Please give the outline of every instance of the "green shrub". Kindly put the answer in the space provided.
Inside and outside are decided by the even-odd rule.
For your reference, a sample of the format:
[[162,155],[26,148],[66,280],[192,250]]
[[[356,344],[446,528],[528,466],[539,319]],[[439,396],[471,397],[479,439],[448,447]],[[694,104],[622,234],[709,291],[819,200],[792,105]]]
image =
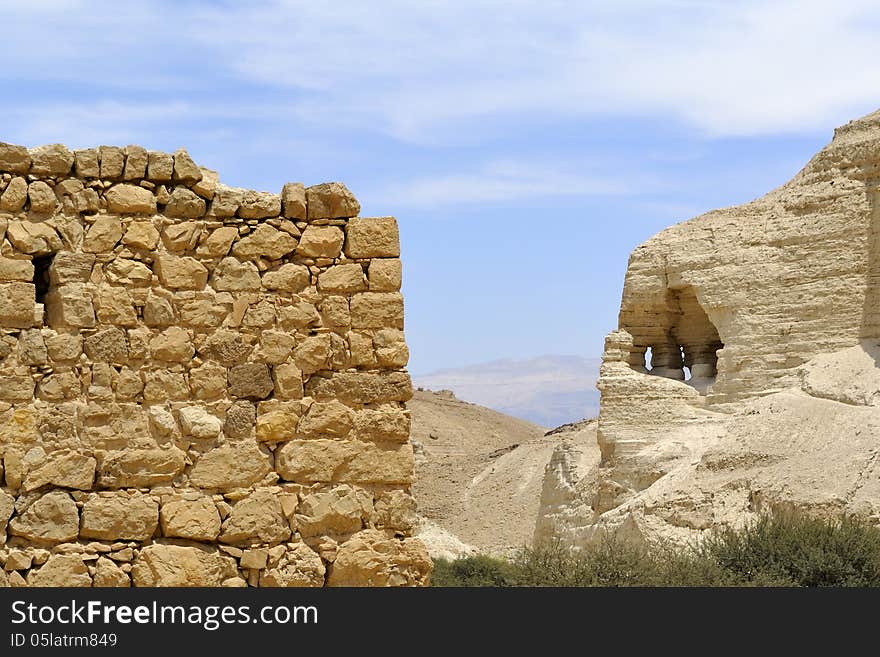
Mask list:
[[832,519],[819,519],[795,512],[767,514],[741,530],[724,529],[713,532],[697,546],[679,547],[664,545],[648,547],[635,545],[609,536],[576,552],[554,544],[523,549],[510,560],[482,556],[435,562],[433,586],[559,586],[563,587],[684,586],[880,586],[880,531],[865,520],[849,516]]

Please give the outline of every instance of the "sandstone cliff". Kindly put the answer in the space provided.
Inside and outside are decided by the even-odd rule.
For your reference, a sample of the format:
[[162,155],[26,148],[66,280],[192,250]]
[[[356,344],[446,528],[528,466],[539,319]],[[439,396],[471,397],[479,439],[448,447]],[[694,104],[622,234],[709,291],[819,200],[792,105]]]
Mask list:
[[[574,545],[591,539],[597,527],[626,527],[636,535],[686,540],[717,524],[739,524],[764,508],[795,504],[819,513],[856,512],[880,519],[880,466],[876,463],[880,434],[880,120],[879,111],[835,130],[834,138],[787,184],[748,204],[711,212],[667,229],[637,248],[630,257],[617,329],[607,337],[598,386],[602,396],[597,439],[602,458],[597,468],[580,471],[565,464],[576,457],[561,446],[548,472],[542,514],[559,519],[553,530],[539,529],[539,537],[557,536]],[[567,496],[564,505],[552,501]]]

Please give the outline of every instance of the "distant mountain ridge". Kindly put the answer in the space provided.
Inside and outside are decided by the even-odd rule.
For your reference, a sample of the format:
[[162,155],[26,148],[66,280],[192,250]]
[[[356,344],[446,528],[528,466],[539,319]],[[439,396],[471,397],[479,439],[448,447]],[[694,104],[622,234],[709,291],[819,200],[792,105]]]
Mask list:
[[479,404],[508,415],[524,419],[544,427],[549,428],[595,416],[599,408],[599,394],[595,386],[601,359],[570,355],[546,355],[524,360],[504,359],[457,368],[448,368],[412,377],[415,386],[433,390],[451,389],[459,399]]

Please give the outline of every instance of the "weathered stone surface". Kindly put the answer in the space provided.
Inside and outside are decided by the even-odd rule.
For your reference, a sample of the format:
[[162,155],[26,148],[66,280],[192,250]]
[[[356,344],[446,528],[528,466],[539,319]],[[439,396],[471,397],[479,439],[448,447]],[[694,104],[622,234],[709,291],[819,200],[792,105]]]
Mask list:
[[22,210],[28,198],[28,185],[26,179],[22,177],[16,177],[11,180],[6,188],[0,196],[0,210],[16,213]]
[[283,216],[290,218],[304,220],[307,218],[305,189],[302,183],[291,183],[284,184],[281,195],[283,207]]
[[319,219],[348,218],[357,216],[360,211],[360,205],[353,195],[344,184],[337,182],[332,182],[311,186],[305,190],[307,202],[308,220]]
[[197,587],[220,586],[223,581],[237,574],[234,560],[221,554],[216,548],[159,544],[152,544],[142,549],[133,563],[131,572],[133,584],[140,587],[172,586],[177,587]]
[[173,180],[176,182],[181,182],[185,184],[193,184],[198,182],[202,179],[203,175],[200,169],[194,162],[186,150],[182,148],[175,151],[173,158]]
[[17,250],[23,253],[38,256],[43,256],[61,250],[63,244],[56,230],[51,226],[43,222],[21,221],[10,221],[7,227],[6,235],[8,239]]
[[210,542],[216,540],[220,532],[221,526],[221,518],[214,502],[207,496],[196,495],[193,500],[189,498],[193,496],[183,495],[162,503],[160,518],[162,534],[168,537],[176,537],[193,540]]
[[199,246],[197,250],[197,255],[201,256],[216,257],[224,257],[228,254],[233,242],[238,238],[238,231],[235,227],[227,226],[213,230],[204,241]]
[[297,509],[296,518],[297,529],[304,538],[321,535],[342,535],[351,534],[362,529],[365,516],[369,517],[370,498],[348,485],[340,485],[329,491],[313,493],[305,497]]
[[289,363],[284,363],[273,368],[273,379],[275,386],[274,392],[276,397],[280,399],[301,399],[303,395],[303,385],[302,372],[296,365]]
[[323,226],[309,225],[303,233],[296,250],[296,255],[311,258],[337,258],[341,253],[344,240],[344,235],[341,229],[335,226]]
[[297,240],[287,233],[276,229],[266,224],[262,224],[252,233],[238,241],[232,249],[232,255],[244,259],[254,259],[262,257],[275,260],[294,251],[297,245]]
[[103,493],[90,495],[83,506],[81,518],[80,537],[111,541],[120,540],[145,541],[154,534],[158,524],[158,503],[148,495],[119,492],[117,493]]
[[378,483],[393,484],[410,484],[413,477],[413,454],[411,445],[391,443],[361,443],[353,441],[321,439],[295,440],[283,444],[276,452],[276,469],[284,480],[302,482]]
[[31,164],[31,156],[26,147],[0,142],[0,171],[19,174],[28,174]]
[[88,253],[99,253],[112,251],[117,242],[121,239],[123,234],[121,220],[117,217],[105,215],[99,217],[91,226],[88,230],[85,237],[83,245],[83,250]]
[[31,161],[30,174],[36,176],[65,176],[70,172],[74,162],[74,154],[62,144],[53,144],[34,148],[29,151]]
[[362,440],[406,442],[409,438],[410,432],[410,414],[402,408],[391,406],[385,406],[378,409],[365,409],[357,412],[354,417],[354,423],[357,437]]
[[239,501],[234,505],[230,514],[223,522],[220,541],[228,544],[247,545],[264,543],[275,544],[287,540],[291,535],[291,530],[282,512],[279,497],[280,490],[268,488],[259,488],[247,497]]
[[258,291],[262,285],[258,269],[253,263],[240,261],[232,256],[222,259],[215,269],[211,279],[211,285],[215,290],[236,292],[247,291]]
[[24,512],[17,515],[9,522],[8,529],[9,534],[21,537],[39,544],[61,543],[77,539],[79,528],[79,517],[76,504],[68,493],[59,490],[55,490],[44,494],[27,507]]
[[270,459],[251,440],[239,443],[222,445],[202,455],[196,463],[189,475],[190,482],[197,487],[207,489],[224,489],[250,486],[262,480],[271,470]]
[[321,274],[318,278],[318,290],[322,292],[352,293],[361,291],[366,289],[366,282],[362,267],[358,264],[343,264],[331,267]]
[[130,145],[125,148],[126,159],[122,177],[125,180],[139,180],[145,178],[148,164],[148,154],[145,148],[135,145]]
[[84,283],[89,281],[95,259],[94,254],[80,254],[61,252],[53,257],[49,270],[51,285],[56,287],[73,283]]
[[209,273],[203,264],[191,257],[179,257],[168,254],[163,254],[156,258],[155,270],[162,284],[168,288],[186,290],[202,290],[207,283]]
[[170,362],[188,362],[195,353],[188,331],[178,326],[172,326],[155,336],[149,343],[151,356],[155,359]]
[[167,182],[172,180],[172,176],[174,164],[174,158],[171,154],[155,151],[148,151],[148,162],[147,177],[151,180],[157,182]]
[[259,192],[248,190],[243,193],[238,213],[240,217],[248,219],[260,219],[279,216],[281,212],[281,196],[267,192]]
[[204,216],[206,209],[206,201],[192,191],[187,188],[182,186],[177,186],[171,194],[171,198],[165,209],[165,214],[170,217],[185,218],[198,218]]
[[112,286],[102,286],[93,294],[93,301],[98,321],[103,324],[110,324],[127,327],[137,326],[137,316],[131,296],[125,288]]
[[422,543],[414,539],[402,539],[393,538],[378,530],[364,530],[343,543],[340,547],[327,581],[328,586],[404,586],[427,585],[433,566],[429,556]]
[[402,329],[404,318],[402,294],[396,292],[388,293],[364,292],[353,296],[350,303],[351,319],[352,328],[393,328]]
[[276,270],[266,272],[262,278],[262,285],[268,289],[292,293],[298,293],[303,291],[310,283],[310,275],[307,267],[290,263],[283,265]]
[[152,192],[139,186],[128,184],[120,184],[112,187],[104,195],[107,202],[109,211],[124,214],[151,214],[156,212],[156,198]]
[[27,585],[31,587],[88,587],[92,586],[92,580],[82,556],[77,554],[57,554],[50,557],[48,561],[38,569],[31,571],[27,578]]
[[319,587],[324,585],[326,569],[320,556],[307,545],[301,542],[289,544],[277,564],[261,573],[259,583],[260,587]]
[[0,256],[0,281],[4,282],[17,281],[29,282],[33,280],[34,270],[32,262],[29,260],[7,258]]
[[220,419],[206,411],[204,408],[192,406],[183,408],[178,411],[180,421],[181,429],[184,435],[189,435],[199,439],[214,439],[220,434],[222,427]]
[[304,437],[345,437],[351,430],[353,426],[353,411],[347,406],[336,400],[332,400],[328,402],[314,402],[300,421],[297,428],[297,434]]
[[241,204],[245,190],[238,188],[231,188],[225,185],[219,184],[216,189],[214,197],[211,206],[211,213],[220,218],[226,218],[235,216]]
[[33,309],[35,301],[35,289],[32,284],[20,282],[0,283],[0,324],[12,328],[27,328],[33,325]]
[[402,265],[400,259],[396,258],[380,258],[371,260],[368,270],[369,289],[376,292],[393,291],[399,291],[402,281]]
[[185,454],[174,446],[165,448],[139,449],[127,449],[106,454],[99,463],[98,483],[107,488],[137,487],[150,486],[170,481],[183,471],[185,463]]
[[263,399],[269,396],[274,388],[274,384],[270,375],[269,369],[265,364],[257,363],[246,363],[230,367],[228,374],[228,389],[229,395],[238,398]]
[[63,450],[48,454],[47,460],[43,464],[29,470],[23,482],[23,491],[35,490],[45,485],[49,484],[60,487],[83,490],[90,490],[94,484],[96,462],[93,457],[74,451]]
[[398,227],[395,217],[380,217],[376,218],[356,218],[349,221],[346,226],[345,254],[351,258],[395,258],[400,256]]
[[100,163],[100,174],[102,178],[109,179],[118,179],[122,177],[124,171],[125,157],[125,153],[122,148],[113,146],[102,146],[98,148]]
[[99,163],[99,155],[97,149],[83,149],[74,151],[75,161],[74,171],[77,176],[81,178],[98,178],[100,174]]
[[158,243],[159,237],[159,232],[151,223],[143,221],[136,221],[129,224],[122,239],[124,244],[133,248],[148,250],[155,249]]
[[[94,308],[91,297],[86,294],[82,284],[70,284],[51,290],[45,300],[46,311],[50,325],[54,327],[91,328],[96,324]],[[2,290],[0,290],[0,298],[2,298]]]
[[0,545],[5,544],[7,537],[7,524],[14,510],[15,498],[0,489]]
[[280,442],[293,439],[297,434],[297,425],[300,419],[300,414],[292,408],[285,408],[262,413],[257,417],[256,428],[256,437],[259,442]]
[[305,393],[320,400],[333,398],[355,404],[365,404],[392,401],[408,401],[412,396],[412,384],[407,372],[337,372],[328,377],[311,377],[306,385]]
[[39,180],[32,183],[28,186],[28,199],[31,211],[40,214],[53,214],[58,203],[54,190],[46,183]]
[[95,563],[95,573],[92,579],[92,586],[97,588],[110,587],[131,587],[131,581],[129,575],[119,566],[110,559],[106,557],[100,556]]

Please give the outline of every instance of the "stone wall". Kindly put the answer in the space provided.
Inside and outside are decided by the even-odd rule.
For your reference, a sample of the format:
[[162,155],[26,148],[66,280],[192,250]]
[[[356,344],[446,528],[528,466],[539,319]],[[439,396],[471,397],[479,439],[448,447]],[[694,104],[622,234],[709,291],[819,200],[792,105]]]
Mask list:
[[411,493],[413,459],[405,401],[410,398],[397,225],[393,217],[359,218],[359,204],[342,183],[285,185],[280,195],[221,186],[216,173],[197,166],[184,149],[170,155],[133,146],[71,151],[59,144],[31,149],[0,143],[0,482],[0,585],[153,586],[175,585],[230,586],[412,585],[426,583],[432,565],[419,541],[408,537],[415,514]]

